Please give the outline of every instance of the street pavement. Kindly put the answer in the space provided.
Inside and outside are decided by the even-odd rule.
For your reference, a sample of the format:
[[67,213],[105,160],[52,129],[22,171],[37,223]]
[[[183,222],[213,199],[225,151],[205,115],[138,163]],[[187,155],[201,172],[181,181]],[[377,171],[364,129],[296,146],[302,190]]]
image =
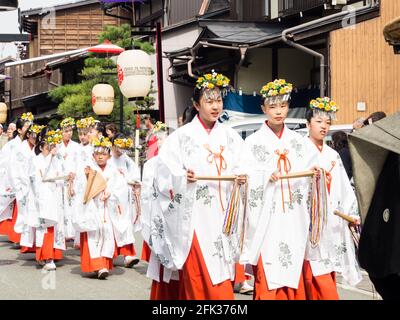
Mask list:
[[[57,263],[57,270],[49,272],[42,271],[35,261],[34,253],[21,254],[18,249],[13,248],[13,244],[8,242],[6,237],[0,236],[0,300],[27,300],[31,299],[38,300],[62,300],[66,299],[79,300],[90,300],[94,299],[105,300],[147,300],[150,295],[151,281],[146,277],[147,263],[141,262],[131,269],[124,268],[122,256],[115,260],[115,266],[106,280],[101,280],[82,273],[80,269],[80,262],[79,251],[71,248],[64,252],[64,259]],[[366,273],[364,272],[362,282],[355,288],[348,287],[343,282],[340,276],[337,277],[340,298],[346,300],[375,300],[380,299],[374,291]],[[141,253],[142,241],[138,233],[135,247],[139,257]],[[251,295],[235,294],[237,300],[248,300],[253,299]]]

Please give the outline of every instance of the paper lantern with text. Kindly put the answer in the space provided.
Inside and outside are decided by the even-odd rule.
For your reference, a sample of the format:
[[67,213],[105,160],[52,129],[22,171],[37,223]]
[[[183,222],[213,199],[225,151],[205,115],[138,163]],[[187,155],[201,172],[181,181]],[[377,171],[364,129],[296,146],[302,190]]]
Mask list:
[[114,90],[112,86],[108,84],[96,84],[92,90],[92,101],[93,111],[98,115],[109,115],[112,113],[114,104]]
[[4,102],[0,102],[0,123],[5,123],[7,119],[7,106]]
[[151,86],[151,77],[152,71],[150,57],[147,53],[141,50],[128,50],[119,54],[117,61],[118,82],[122,94],[129,99],[136,98],[144,98],[150,92]]

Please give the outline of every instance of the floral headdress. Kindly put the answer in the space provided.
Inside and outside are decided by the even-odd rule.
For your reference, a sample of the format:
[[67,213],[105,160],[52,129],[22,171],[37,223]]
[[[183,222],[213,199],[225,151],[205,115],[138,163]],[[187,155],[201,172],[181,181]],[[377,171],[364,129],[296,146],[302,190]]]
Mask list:
[[93,117],[89,117],[81,119],[76,122],[76,125],[78,129],[88,129],[93,126],[95,125],[96,121]]
[[60,129],[56,129],[58,130],[51,130],[47,132],[44,139],[46,143],[47,143],[50,145],[55,145],[61,143],[62,139],[62,133]]
[[272,82],[270,82],[263,86],[261,90],[260,91],[261,95],[265,98],[267,103],[270,104],[274,104],[289,101],[291,93],[293,89],[293,84],[289,83],[284,79],[277,79]]
[[74,127],[75,125],[75,120],[73,118],[69,117],[65,118],[65,119],[61,121],[60,126],[63,129],[69,127]]
[[167,129],[166,125],[162,122],[161,121],[157,121],[154,125],[153,130],[154,133],[157,133],[161,131],[166,131]]
[[310,101],[310,103],[309,107],[314,111],[314,115],[319,114],[328,115],[330,118],[335,119],[336,117],[336,113],[339,109],[335,101],[332,100],[328,97],[324,97],[322,98],[320,97],[318,98]]
[[29,129],[28,130],[28,131],[36,134],[36,135],[40,133],[46,126],[44,125],[40,125],[34,124],[32,125],[31,125]]
[[30,112],[26,113],[23,113],[21,117],[21,119],[25,121],[25,122],[29,122],[32,123],[34,119],[34,117],[32,113]]
[[94,151],[101,152],[106,151],[108,154],[110,151],[112,146],[112,142],[110,141],[108,137],[101,136],[98,138],[93,138],[91,142],[92,146],[94,147]]
[[228,88],[229,87],[230,79],[222,74],[217,73],[213,70],[212,69],[212,73],[205,74],[197,79],[196,83],[196,87],[199,89],[213,89],[216,87],[224,88]]
[[132,148],[134,144],[132,139],[130,138],[118,138],[114,140],[114,146],[118,147],[119,149],[126,150],[132,149]]

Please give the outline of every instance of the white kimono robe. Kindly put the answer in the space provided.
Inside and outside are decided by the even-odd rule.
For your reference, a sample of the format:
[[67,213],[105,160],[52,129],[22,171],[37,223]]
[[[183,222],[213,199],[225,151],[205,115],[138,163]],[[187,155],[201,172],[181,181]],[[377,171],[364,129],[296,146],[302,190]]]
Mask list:
[[[158,162],[158,156],[155,156],[145,162],[143,169],[141,191],[141,207],[142,211],[141,216],[141,222],[142,226],[141,233],[144,241],[148,244],[150,240],[152,215],[152,204],[156,205],[154,196],[156,191],[155,182],[155,175]],[[175,270],[164,268],[163,279],[160,279],[160,269],[161,263],[155,251],[151,249],[151,253],[146,276],[158,282],[162,281],[169,283],[171,279],[174,280],[179,280],[179,274],[177,270]],[[155,209],[154,211],[156,218],[159,217],[159,210]],[[168,250],[168,247],[156,250],[162,254],[163,250]]]
[[187,169],[192,169],[197,176],[206,175],[210,176],[243,174],[243,170],[240,168],[243,151],[243,141],[235,131],[217,122],[209,135],[197,116],[192,122],[180,128],[171,134],[165,141],[159,154],[156,167],[154,189],[152,198],[149,245],[157,256],[165,268],[173,270],[182,269],[190,250],[194,232],[196,233],[198,240],[212,283],[216,285],[228,279],[233,280],[235,275],[234,271],[240,248],[239,241],[241,223],[231,236],[225,236],[222,231],[227,203],[233,186],[233,182],[222,182],[219,189],[219,182],[201,181],[187,184]]
[[264,123],[259,131],[249,136],[245,141],[247,152],[251,156],[248,160],[248,165],[251,170],[249,174],[249,189],[248,206],[249,212],[244,249],[240,260],[241,264],[249,264],[256,265],[261,254],[266,279],[270,290],[282,287],[298,288],[301,273],[306,250],[309,228],[309,215],[307,204],[311,182],[311,178],[300,178],[270,182],[271,173],[279,172],[283,175],[308,170],[315,164],[316,153],[310,153],[307,149],[303,138],[298,134],[285,126],[280,138]]
[[79,144],[78,154],[78,158],[77,169],[79,166],[79,171],[81,167],[85,168],[86,166],[90,166],[94,164],[93,153],[93,146],[90,144],[85,145]]
[[76,230],[80,232],[87,232],[89,249],[91,258],[97,258],[102,257],[113,258],[115,247],[116,233],[122,233],[120,229],[125,228],[123,219],[121,219],[121,199],[125,196],[126,184],[121,174],[113,167],[107,164],[104,171],[95,164],[91,168],[102,174],[107,182],[107,191],[111,193],[110,197],[105,201],[100,200],[102,193],[91,200],[85,205],[83,203],[84,192],[86,187],[87,179],[83,172],[78,172],[76,184],[76,200],[80,205],[80,209],[74,211],[73,220],[73,224]]
[[[67,146],[62,142],[59,147],[59,151],[61,155],[64,160],[64,166],[66,174],[72,173],[76,174],[79,166],[80,166],[79,158],[80,148],[79,144],[74,141],[70,140]],[[75,238],[76,232],[73,227],[72,222],[72,216],[75,209],[75,203],[74,205],[75,197],[68,196],[68,191],[67,182],[64,185],[63,199],[64,197],[64,204],[65,218],[64,218],[66,237],[69,238]]]
[[125,154],[123,154],[118,158],[112,157],[109,161],[110,165],[117,169],[124,178],[126,183],[124,196],[120,199],[122,202],[120,206],[121,210],[121,215],[119,220],[120,227],[115,226],[116,233],[115,234],[118,247],[121,247],[125,245],[132,244],[135,242],[134,232],[138,231],[141,229],[139,221],[134,224],[137,216],[136,207],[136,202],[133,193],[132,186],[127,183],[136,181],[140,183],[140,171],[134,161]]
[[64,212],[63,194],[64,182],[63,180],[58,180],[54,182],[43,182],[43,179],[48,178],[52,178],[65,175],[62,158],[60,154],[53,156],[49,154],[46,158],[42,153],[33,158],[33,162],[35,171],[35,182],[34,186],[35,190],[34,194],[37,201],[37,222],[31,225],[36,228],[36,247],[43,247],[43,240],[48,227],[54,227],[54,249],[66,250],[65,239]]
[[322,151],[319,151],[315,144],[306,136],[305,141],[310,152],[317,152],[317,165],[326,171],[331,178],[330,187],[327,223],[322,232],[320,241],[317,247],[313,248],[309,241],[307,245],[307,253],[306,257],[310,262],[313,275],[317,276],[333,272],[340,272],[345,280],[351,285],[355,285],[362,280],[358,265],[356,258],[355,249],[350,230],[346,221],[332,213],[336,210],[348,215],[358,218],[359,216],[357,200],[348,178],[339,154],[327,145],[323,145]]
[[11,140],[1,149],[0,154],[0,222],[12,218],[12,214],[14,206],[15,195],[15,191],[12,186],[11,177],[11,170],[13,169],[12,160],[12,156],[16,149],[22,142],[19,136]]
[[28,141],[25,140],[16,147],[11,155],[10,162],[13,165],[10,169],[10,179],[12,186],[15,192],[18,210],[18,214],[16,222],[14,226],[14,231],[21,234],[20,246],[33,247],[35,231],[29,222],[31,217],[35,215],[35,197],[32,186],[34,182],[34,175],[35,173],[33,165],[33,159],[35,156],[34,150],[30,148]]

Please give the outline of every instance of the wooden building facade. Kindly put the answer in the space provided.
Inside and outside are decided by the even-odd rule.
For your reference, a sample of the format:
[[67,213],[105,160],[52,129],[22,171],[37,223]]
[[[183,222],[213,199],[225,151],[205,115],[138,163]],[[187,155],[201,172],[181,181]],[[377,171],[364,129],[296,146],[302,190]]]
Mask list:
[[[383,32],[385,25],[400,15],[400,0],[381,0],[380,6],[380,16],[376,18],[356,24],[354,28],[344,29],[339,29],[330,33],[330,61],[331,83],[331,95],[341,107],[338,119],[340,123],[352,123],[356,118],[365,117],[376,111],[382,111],[391,114],[400,110],[400,55],[393,54],[393,48],[386,43]],[[357,111],[358,102],[365,103],[366,111]]]
[[[29,46],[29,58],[73,50],[92,46],[98,44],[98,35],[106,25],[120,25],[128,21],[121,19],[106,15],[99,1],[89,0],[66,5],[43,10],[41,9],[22,12],[26,24],[30,27],[32,40]],[[129,18],[130,13],[119,6],[112,11],[114,15],[121,16]]]
[[[117,26],[130,21],[132,13],[125,9],[118,7],[111,10],[111,15],[126,17],[126,19],[106,15],[99,1],[95,0],[86,0],[78,2],[45,9],[40,8],[22,12],[22,27],[24,31],[30,33],[31,39],[28,48],[28,59],[13,63],[5,68],[5,73],[13,78],[6,83],[6,90],[12,90],[12,101],[13,117],[27,111],[32,111],[40,114],[51,108],[55,107],[47,96],[48,91],[57,86],[68,83],[75,83],[79,81],[79,73],[83,67],[84,52],[78,50],[98,45],[98,36],[107,24]],[[56,62],[49,68],[48,63]]]

